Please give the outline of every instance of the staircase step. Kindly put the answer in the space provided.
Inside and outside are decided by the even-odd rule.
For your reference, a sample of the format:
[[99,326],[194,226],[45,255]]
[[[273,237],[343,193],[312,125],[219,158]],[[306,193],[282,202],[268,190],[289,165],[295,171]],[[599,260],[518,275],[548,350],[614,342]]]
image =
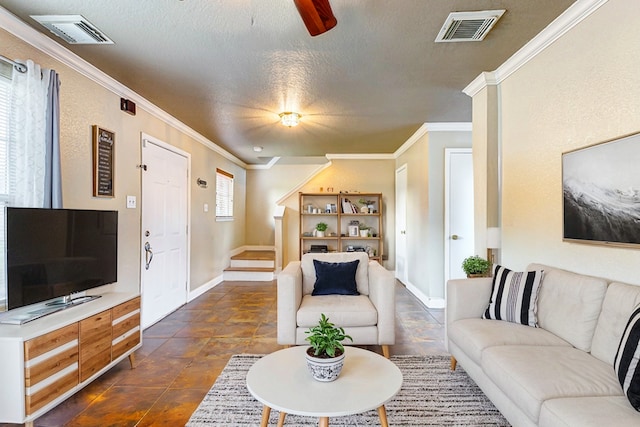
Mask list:
[[269,250],[249,250],[233,256],[232,255],[231,260],[261,260],[259,261],[271,260],[275,261],[275,251]]
[[273,268],[258,268],[236,267],[231,267],[224,269],[223,276],[225,281],[269,281],[274,280],[275,277]]
[[232,256],[230,262],[230,266],[224,270],[223,275],[225,281],[270,281],[274,279],[275,265],[275,251],[269,250],[248,250],[236,255]]

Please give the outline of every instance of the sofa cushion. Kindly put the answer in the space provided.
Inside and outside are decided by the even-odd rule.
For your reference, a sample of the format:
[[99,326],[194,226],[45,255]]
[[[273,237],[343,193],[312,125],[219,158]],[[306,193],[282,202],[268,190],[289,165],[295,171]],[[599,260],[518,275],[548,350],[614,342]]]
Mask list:
[[600,427],[604,426],[627,427],[637,427],[640,423],[640,416],[623,396],[609,396],[605,397],[583,397],[552,399],[544,402],[540,413],[539,426],[544,427]]
[[493,279],[491,297],[489,304],[483,316],[484,319],[503,320],[530,326],[537,327],[537,306],[538,292],[542,278],[543,271],[516,272],[496,264]]
[[602,308],[593,337],[591,351],[592,355],[612,365],[624,330],[634,309],[640,302],[640,286],[636,286],[622,283],[611,283],[607,289]]
[[316,273],[316,280],[314,284],[314,288],[312,294],[313,296],[322,295],[332,295],[336,294],[343,295],[359,295],[355,278],[357,268],[359,260],[338,263],[326,262],[315,259],[313,261]]
[[620,344],[614,360],[614,369],[624,392],[632,406],[640,412],[640,349],[639,345],[640,341],[640,305],[633,311],[621,338]]
[[356,282],[358,292],[362,295],[369,295],[369,283],[368,272],[369,256],[364,252],[339,252],[335,253],[309,253],[303,254],[300,264],[302,272],[302,287],[303,295],[312,294],[316,278],[315,267],[312,261],[315,259],[327,262],[346,262],[360,260],[356,272]]
[[527,267],[531,270],[544,269],[544,282],[540,289],[538,304],[538,325],[567,341],[577,348],[589,352],[593,336],[607,288],[607,281],[603,279],[592,277],[538,264],[533,264]]
[[542,403],[549,399],[568,397],[595,396],[622,396],[622,391],[612,367],[585,352],[572,347],[540,346],[499,346],[485,349],[482,356],[482,368],[486,374],[496,385],[505,394],[532,420],[537,424]]
[[349,327],[374,326],[377,324],[377,312],[370,299],[366,296],[361,295],[357,296],[334,295],[318,296],[305,295],[297,312],[296,317],[297,326],[307,328],[316,326],[323,312],[336,325],[344,328]]
[[507,345],[522,345],[571,346],[567,342],[545,330],[538,328],[533,328],[519,324],[493,320],[477,319],[462,319],[454,322],[448,326],[448,333],[449,340],[455,342],[475,363],[480,364],[483,351],[488,347]]

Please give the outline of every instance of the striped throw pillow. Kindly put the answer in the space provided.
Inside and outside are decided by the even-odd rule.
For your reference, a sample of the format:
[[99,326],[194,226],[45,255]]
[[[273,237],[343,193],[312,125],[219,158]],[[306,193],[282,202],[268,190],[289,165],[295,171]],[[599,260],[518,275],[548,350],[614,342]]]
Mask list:
[[614,361],[614,369],[620,383],[626,396],[633,407],[640,412],[640,349],[639,345],[640,339],[640,304],[634,310],[626,326],[619,345]]
[[483,316],[484,319],[502,320],[506,321],[530,326],[537,327],[537,306],[538,292],[542,281],[543,271],[541,270],[525,272],[516,272],[496,264],[494,271],[492,290],[490,302]]

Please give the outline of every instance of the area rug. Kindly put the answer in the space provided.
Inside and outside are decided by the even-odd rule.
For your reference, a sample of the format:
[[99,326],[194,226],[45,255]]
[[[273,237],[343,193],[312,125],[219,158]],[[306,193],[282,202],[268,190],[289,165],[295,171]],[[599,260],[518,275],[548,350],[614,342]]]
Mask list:
[[[450,371],[450,358],[445,356],[392,356],[391,360],[399,367],[403,375],[403,386],[394,399],[386,404],[389,426],[510,426],[506,420],[459,365],[455,371]],[[247,389],[245,380],[248,369],[262,356],[244,354],[232,356],[230,360],[188,422],[187,427],[217,426],[232,427],[260,426],[262,412],[262,404],[253,398]],[[380,422],[376,409],[357,415],[330,418],[330,427],[379,426]],[[317,418],[288,415],[285,423],[287,427],[310,426],[318,426]],[[272,410],[269,425],[273,426],[277,425],[278,411]]]

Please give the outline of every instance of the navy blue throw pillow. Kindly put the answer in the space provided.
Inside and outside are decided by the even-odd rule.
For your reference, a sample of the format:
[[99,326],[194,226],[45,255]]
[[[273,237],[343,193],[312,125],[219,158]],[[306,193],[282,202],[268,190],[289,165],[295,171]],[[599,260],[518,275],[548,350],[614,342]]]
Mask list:
[[312,294],[313,296],[322,295],[359,295],[355,278],[359,260],[348,262],[336,263],[320,261],[313,259],[316,275],[316,280]]

